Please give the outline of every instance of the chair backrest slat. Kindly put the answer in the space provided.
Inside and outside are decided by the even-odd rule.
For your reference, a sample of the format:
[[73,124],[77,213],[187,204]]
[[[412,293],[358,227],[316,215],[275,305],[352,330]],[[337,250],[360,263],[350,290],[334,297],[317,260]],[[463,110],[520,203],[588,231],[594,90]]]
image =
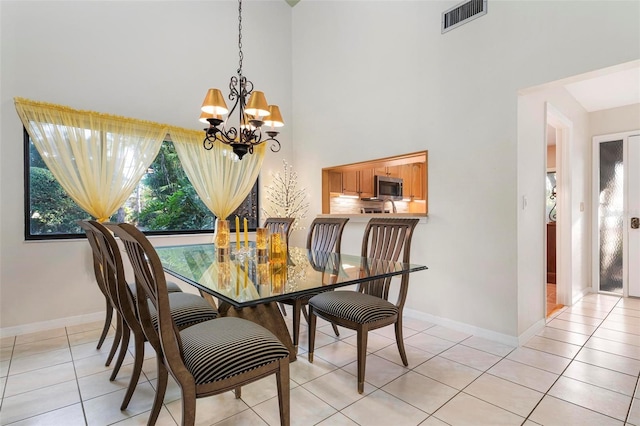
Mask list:
[[[168,362],[167,367],[176,373],[177,370],[186,371],[182,358],[182,344],[178,330],[172,318],[166,281],[162,264],[155,249],[143,233],[134,226],[126,223],[107,224],[108,229],[120,238],[128,255],[136,280],[136,286],[138,294],[137,305],[145,333],[148,339],[158,339],[161,343],[161,349]],[[158,331],[153,327],[147,299],[152,303],[157,312]]]
[[[397,262],[410,263],[411,240],[414,229],[419,219],[379,218],[373,218],[367,224],[363,238],[361,256],[370,258]],[[392,276],[367,282],[357,286],[359,291],[382,298],[388,299]],[[401,287],[398,302],[399,307],[404,304],[408,284],[409,274],[403,274],[401,278]],[[368,268],[375,268],[375,262],[372,263]]]
[[341,239],[344,228],[349,219],[347,218],[316,218],[311,224],[309,229],[307,241],[307,249],[323,252],[333,252],[340,253],[341,249]]
[[292,225],[296,218],[278,217],[270,217],[265,220],[263,227],[267,228],[270,233],[276,233],[280,231],[280,227],[282,226],[286,236],[287,246],[289,242],[289,236],[293,229]]

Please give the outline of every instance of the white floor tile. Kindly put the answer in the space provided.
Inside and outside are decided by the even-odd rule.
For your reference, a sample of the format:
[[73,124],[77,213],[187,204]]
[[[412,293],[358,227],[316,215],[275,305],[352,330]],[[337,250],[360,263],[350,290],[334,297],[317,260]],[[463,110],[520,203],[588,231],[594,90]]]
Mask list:
[[502,357],[507,355],[516,348],[515,347],[496,342],[479,337],[475,336],[471,336],[470,338],[466,339],[460,344],[470,347]]
[[63,336],[26,343],[18,344],[14,345],[13,356],[14,359],[46,352],[68,348],[69,346],[67,336]]
[[636,398],[634,398],[632,402],[632,405],[627,418],[627,424],[636,426],[640,425],[640,399]]
[[[370,353],[366,358],[365,381],[366,381],[377,387],[381,387],[409,371],[407,367],[401,366]],[[342,368],[345,371],[352,375],[357,382],[357,362],[353,362]]]
[[583,348],[578,354],[575,359],[576,360],[621,372],[627,374],[637,376],[640,372],[640,361],[618,355],[589,348]]
[[[404,345],[408,363],[408,368],[414,368],[431,358],[435,355],[406,344]],[[404,366],[398,349],[396,345],[391,345],[373,353],[376,355],[386,359],[400,366]]]
[[[102,330],[104,326],[104,320],[97,321],[69,326],[66,327],[66,333],[69,335],[80,333],[93,330]],[[112,321],[112,325],[115,324],[115,318]],[[113,316],[115,317],[115,312]],[[112,328],[115,326],[113,325]]]
[[[86,424],[82,404],[78,403],[51,411],[20,421],[11,424],[11,426],[43,426],[47,425],[54,426],[58,425],[73,426],[85,426]],[[4,415],[0,417],[4,419]]]
[[[600,328],[594,332],[593,337],[597,337],[599,338],[632,345],[640,346],[640,335],[632,334],[608,329],[604,328]],[[639,313],[640,311],[635,311]]]
[[526,347],[520,347],[508,355],[507,359],[515,361],[557,374],[561,373],[571,361],[570,359],[538,350]]
[[15,343],[16,337],[17,336],[6,336],[8,337],[4,337],[0,338],[0,349],[8,348],[12,348]]
[[6,377],[8,374],[8,372],[10,364],[10,360],[6,360],[8,361],[0,361],[0,377]]
[[536,335],[543,337],[580,346],[584,345],[590,336],[586,335],[572,332],[550,327],[546,327]]
[[75,380],[71,380],[66,382],[9,397],[3,399],[1,420],[2,424],[7,424],[49,412],[50,411],[76,404],[80,402],[78,390]]
[[344,342],[339,341],[315,350],[314,357],[314,363],[317,358],[323,359],[339,367],[349,364],[357,359],[357,348]]
[[363,425],[380,425],[384,424],[397,426],[410,425],[417,425],[428,417],[427,413],[414,407],[386,392],[378,390],[344,409],[342,413],[357,423]]
[[430,359],[413,370],[416,372],[422,374],[454,388],[461,390],[482,374],[482,371],[475,369],[439,356]]
[[318,426],[357,426],[359,425],[344,415],[340,413],[336,413],[316,425]]
[[[304,426],[318,423],[328,418],[337,412],[335,409],[301,386],[291,390],[290,396],[291,422],[293,426],[297,425]],[[258,415],[270,425],[279,425],[280,422],[277,398],[273,398],[252,408]]]
[[573,332],[587,335],[591,335],[596,329],[596,326],[567,321],[556,318],[548,323],[547,326]]
[[[356,340],[354,331],[341,328],[340,338],[335,337],[329,323],[319,320],[314,364],[308,363],[306,352],[307,329],[303,322],[298,361],[290,365],[292,424],[350,425],[363,424],[440,426],[446,424],[486,424],[557,425],[622,424],[628,414],[627,424],[640,426],[640,399],[632,399],[640,369],[640,299],[623,299],[613,296],[590,294],[573,306],[560,310],[547,326],[523,346],[516,348],[405,316],[403,327],[409,367],[403,366],[397,349],[393,326],[369,332],[365,391],[362,395],[357,392]],[[18,425],[55,424],[85,425],[85,416],[89,425],[115,424],[123,426],[146,425],[157,384],[155,355],[147,343],[142,375],[128,411],[118,410],[132,370],[132,341],[124,364],[116,380],[109,382],[112,367],[103,366],[115,332],[113,326],[101,350],[95,349],[104,322],[97,321],[70,327],[0,339],[0,390],[4,391],[0,424],[16,421]],[[271,376],[242,388],[242,399],[236,400],[232,392],[198,400],[198,425],[279,425],[276,380]],[[181,395],[177,384],[171,378],[157,425],[175,426],[181,422]],[[284,321],[290,329],[293,323],[289,315]]]
[[424,331],[424,333],[441,338],[447,340],[458,343],[471,337],[473,335],[458,331],[445,327],[437,325],[428,329]]
[[339,369],[322,376],[303,385],[303,388],[307,390],[337,410],[341,410],[370,393],[375,389],[375,388],[365,381],[364,393],[360,395],[357,391],[357,379],[351,374],[341,369]]
[[[381,335],[369,332],[367,340],[367,352],[371,353],[384,348],[392,345],[392,346],[396,347],[396,343],[395,339],[390,339]],[[357,348],[357,335],[353,335],[353,336],[343,339],[343,342],[347,343]]]
[[598,412],[623,421],[625,420],[631,401],[631,397],[569,378],[565,377],[561,377],[550,390],[548,394],[555,397]]
[[6,387],[4,391],[4,398],[28,392],[69,381],[76,379],[73,364],[70,362],[65,363],[36,370],[32,370],[21,374],[11,375],[7,377]]
[[[391,325],[382,328],[371,331],[370,333],[378,334],[394,341],[394,343],[396,339],[395,332],[395,325]],[[403,336],[406,340],[406,338],[418,333],[418,331],[409,328],[405,326],[403,328]]]
[[[229,418],[242,412],[249,408],[241,399],[236,399],[232,391],[204,398],[200,398],[196,400],[196,416],[195,425],[211,425]],[[182,404],[180,399],[165,405],[167,409],[178,424],[181,424],[182,418]]]
[[290,364],[290,378],[295,382],[300,385],[337,369],[338,367],[320,358],[315,358],[313,363],[310,364],[306,356],[304,357],[298,357],[296,362]]
[[65,363],[71,361],[71,354],[69,348],[66,348],[23,357],[12,360],[11,362],[9,374],[12,375],[17,374]]
[[405,339],[405,345],[409,345],[436,355],[456,345],[456,343],[437,337],[429,335],[423,332],[422,332]]
[[636,387],[637,377],[578,361],[573,361],[563,374],[563,376],[591,384],[630,396],[633,396],[635,385]]
[[640,325],[627,324],[620,322],[604,320],[600,327],[607,329],[631,334],[640,335]]
[[241,412],[219,422],[214,424],[217,426],[265,426],[268,424],[264,420],[259,417],[252,409],[248,409]]
[[37,342],[54,338],[62,337],[66,337],[66,332],[65,328],[59,328],[57,329],[47,330],[31,333],[19,335],[15,337],[15,345]]
[[125,393],[124,389],[97,397],[83,402],[88,426],[96,426],[112,424],[148,411],[151,409],[155,392],[149,383],[139,383],[126,410],[121,411],[120,407]]
[[507,359],[504,359],[487,371],[488,373],[530,388],[540,392],[545,392],[551,387],[558,377],[558,375],[527,365]]
[[532,410],[545,394],[528,388],[489,374],[483,374],[466,388],[464,392],[492,404],[523,417],[527,417]]
[[433,416],[451,425],[470,426],[477,426],[479,421],[487,425],[520,425],[524,422],[525,418],[471,396],[464,393],[460,393],[436,412]]
[[[114,423],[114,425],[119,426],[146,426],[150,411],[148,411],[128,418],[119,422]],[[164,406],[160,411],[156,424],[158,426],[175,426],[179,425]],[[260,423],[253,423],[257,425]]]
[[383,387],[382,390],[411,405],[429,414],[433,413],[458,393],[457,389],[451,387],[417,373],[409,372]]
[[567,358],[572,359],[577,354],[581,347],[580,346],[539,336],[534,336],[526,342],[525,347],[526,347]]
[[457,345],[441,353],[440,356],[478,370],[484,371],[490,368],[503,358],[477,349],[476,349],[462,345]]
[[640,361],[640,346],[637,346],[595,337],[591,337],[585,345],[585,347],[611,353],[622,356],[635,359]]
[[[133,364],[129,364],[121,367],[118,375],[114,381],[109,380],[113,370],[108,370],[98,373],[77,378],[81,396],[83,401],[95,398],[106,394],[128,388],[133,368]],[[141,373],[138,383],[147,381],[145,376]]]

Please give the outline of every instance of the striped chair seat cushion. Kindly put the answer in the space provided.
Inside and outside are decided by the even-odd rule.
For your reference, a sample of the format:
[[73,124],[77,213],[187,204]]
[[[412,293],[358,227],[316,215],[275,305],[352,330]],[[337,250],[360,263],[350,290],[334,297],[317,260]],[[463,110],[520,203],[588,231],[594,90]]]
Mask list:
[[374,296],[354,291],[331,291],[322,293],[311,298],[309,303],[315,310],[361,324],[368,323],[383,319],[398,314],[398,310],[397,306],[383,299]]
[[203,384],[225,379],[254,369],[289,356],[287,348],[270,332],[262,326],[247,320],[231,317],[222,317],[215,320],[201,323],[180,331],[184,357],[184,364],[194,377],[196,384]]
[[[174,293],[169,293],[169,301],[172,317],[179,330],[201,322],[217,318],[217,311],[206,301],[201,297],[190,293],[176,292]],[[148,301],[150,313],[154,327],[158,329],[157,313],[151,301]]]
[[[167,289],[169,293],[178,292],[182,292],[182,290],[176,283],[171,281],[167,281]],[[133,300],[134,304],[135,304],[137,296],[137,291],[135,283],[129,283],[127,284],[130,290]]]

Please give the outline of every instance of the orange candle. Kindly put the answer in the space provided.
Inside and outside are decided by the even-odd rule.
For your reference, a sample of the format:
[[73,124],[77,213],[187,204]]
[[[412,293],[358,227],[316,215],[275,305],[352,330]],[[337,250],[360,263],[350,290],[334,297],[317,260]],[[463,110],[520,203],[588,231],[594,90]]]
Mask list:
[[243,222],[244,238],[244,246],[245,248],[248,247],[248,222],[247,218],[244,218]]
[[240,225],[239,218],[236,214],[235,222],[236,238],[236,248],[237,250],[240,246]]

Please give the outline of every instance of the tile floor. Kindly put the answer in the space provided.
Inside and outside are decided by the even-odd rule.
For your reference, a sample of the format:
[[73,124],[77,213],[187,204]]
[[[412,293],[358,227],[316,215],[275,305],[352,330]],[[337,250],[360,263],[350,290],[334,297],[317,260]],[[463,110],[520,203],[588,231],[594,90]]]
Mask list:
[[[291,417],[293,425],[536,425],[579,425],[640,424],[640,402],[637,385],[640,368],[640,300],[603,295],[589,295],[572,307],[564,308],[551,318],[545,328],[521,347],[515,348],[410,318],[405,319],[405,342],[410,364],[408,368],[401,366],[391,327],[370,333],[365,392],[362,396],[356,392],[355,335],[344,330],[337,340],[327,323],[320,324],[314,364],[310,364],[303,349],[297,362],[291,364]],[[146,423],[156,385],[154,359],[149,350],[142,377],[127,411],[120,411],[119,407],[131,369],[129,356],[116,381],[109,383],[110,368],[103,366],[110,340],[99,350],[95,349],[101,323],[92,323],[43,332],[1,339],[0,376],[1,401],[0,423],[16,425],[142,425]],[[230,393],[198,400],[197,409],[198,425],[279,425],[275,381],[271,376],[244,388],[239,401]],[[169,387],[158,425],[180,425],[180,394],[174,383]],[[300,346],[306,349],[306,329]]]

